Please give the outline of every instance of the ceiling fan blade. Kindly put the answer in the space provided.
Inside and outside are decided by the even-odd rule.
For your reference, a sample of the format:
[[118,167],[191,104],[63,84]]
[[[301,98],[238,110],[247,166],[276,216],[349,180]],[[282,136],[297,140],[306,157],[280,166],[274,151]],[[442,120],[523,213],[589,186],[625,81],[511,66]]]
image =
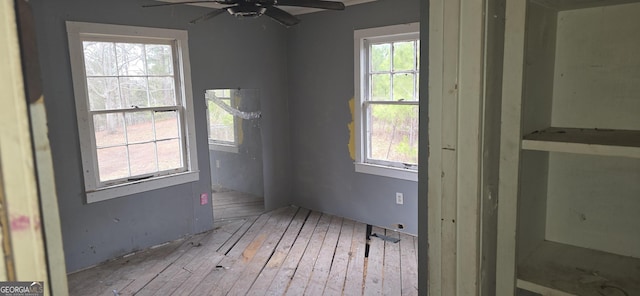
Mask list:
[[293,26],[293,25],[297,24],[300,20],[294,16],[283,10],[273,6],[268,6],[265,11],[264,14],[272,18],[283,25],[287,27]]
[[208,20],[222,13],[227,11],[226,8],[222,8],[224,9],[217,9],[204,15],[197,18],[189,22],[192,24],[194,24]]
[[276,0],[275,5],[293,6],[300,7],[317,8],[321,9],[336,10],[344,10],[345,8],[344,3],[335,1],[313,0]]
[[237,1],[219,0],[196,0],[194,1],[173,2],[162,3],[154,4],[141,5],[145,8],[150,7],[169,6],[185,4],[206,3],[210,3],[229,4],[233,4]]

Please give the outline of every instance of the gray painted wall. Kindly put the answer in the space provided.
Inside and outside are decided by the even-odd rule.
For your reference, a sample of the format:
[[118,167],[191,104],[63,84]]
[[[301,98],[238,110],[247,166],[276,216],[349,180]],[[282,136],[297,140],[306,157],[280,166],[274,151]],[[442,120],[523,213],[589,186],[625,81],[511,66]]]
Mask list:
[[[251,194],[262,197],[264,192],[262,147],[261,130],[262,119],[250,119],[246,120],[239,117],[234,118],[240,122],[241,128],[238,132],[242,134],[242,140],[238,140],[238,153],[215,150],[210,150],[211,175],[213,188],[221,188],[230,189]],[[246,112],[253,112],[260,111],[260,90],[254,89],[241,89],[238,110]]]
[[[289,86],[291,133],[293,204],[383,227],[390,227],[394,224],[403,223],[408,233],[418,234],[418,214],[417,183],[355,172],[354,165],[348,151],[349,133],[347,125],[351,120],[348,102],[354,95],[354,67],[353,30],[420,21],[420,2],[416,0],[380,0],[374,2],[352,6],[341,12],[322,12],[301,16],[302,22],[289,30]],[[395,205],[395,192],[404,192],[404,205]],[[422,33],[423,45],[426,45],[427,34]]]
[[[111,258],[188,235],[212,229],[212,211],[210,205],[199,206],[200,193],[210,193],[211,183],[204,98],[205,89],[229,85],[262,89],[264,103],[262,123],[263,145],[265,182],[264,189],[267,206],[272,208],[289,203],[290,186],[288,182],[290,175],[286,68],[286,30],[276,23],[264,18],[239,21],[228,15],[222,15],[206,23],[188,27],[188,21],[210,10],[192,7],[139,8],[145,1],[113,0],[32,0],[38,31],[38,41],[49,125],[49,134],[53,155],[67,268],[69,272],[81,269]],[[181,29],[188,29],[197,133],[198,161],[201,172],[199,181],[92,204],[84,204],[82,171],[65,25],[67,20]]]
[[[272,209],[290,204],[290,144],[288,130],[289,124],[287,94],[288,83],[287,78],[287,66],[286,28],[268,18],[246,19],[237,19],[227,14],[223,14],[202,24],[190,26],[190,43],[197,44],[201,51],[197,59],[192,56],[192,78],[196,94],[204,94],[205,89],[237,87],[247,89],[257,89],[261,92],[259,106],[263,116],[258,122],[261,135],[259,141],[255,139],[245,155],[258,157],[261,143],[262,166],[252,160],[243,162],[244,171],[237,173],[244,178],[251,179],[258,183],[262,177],[264,202],[267,209]],[[206,124],[203,138],[206,142]],[[200,72],[195,72],[196,65]],[[244,124],[255,124],[249,121]]]

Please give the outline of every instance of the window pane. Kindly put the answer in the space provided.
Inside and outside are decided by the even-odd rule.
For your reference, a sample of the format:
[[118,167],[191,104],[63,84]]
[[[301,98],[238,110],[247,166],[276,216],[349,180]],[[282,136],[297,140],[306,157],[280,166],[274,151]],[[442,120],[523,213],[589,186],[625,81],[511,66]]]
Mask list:
[[131,76],[146,75],[144,45],[142,44],[120,43],[116,43],[117,64],[118,70],[119,75],[127,76]]
[[368,138],[370,150],[369,153],[369,158],[387,161],[411,164],[417,164],[418,158],[418,105],[377,105],[373,104],[369,106],[370,123]]
[[146,143],[144,144],[136,144],[128,146],[129,148],[129,156],[131,175],[133,176],[140,175],[149,174],[157,172],[156,153],[155,147],[155,143]]
[[[209,138],[218,141],[231,142],[231,143],[235,142],[234,127],[234,122],[233,115],[227,112],[219,106],[212,101],[208,102],[209,113],[209,117],[210,133]],[[223,100],[224,103],[228,104],[229,100]]]
[[116,147],[97,149],[99,176],[101,182],[128,177],[129,177],[127,150],[125,145]]
[[112,114],[102,114],[94,115],[94,129],[96,141],[96,145],[98,148],[102,147],[120,145],[125,144],[124,117],[122,113],[116,113]]
[[391,94],[390,90],[391,82],[391,74],[375,74],[371,76],[371,96],[370,100],[391,100]]
[[151,111],[141,112],[127,113],[125,116],[126,120],[126,124],[127,138],[128,143],[136,143],[152,141],[154,140],[154,132],[153,128],[152,115]]
[[393,99],[397,101],[402,100],[411,101],[409,100],[414,100],[414,74],[393,74]]
[[389,71],[391,63],[391,45],[387,43],[388,44],[375,44],[371,46],[371,71]]
[[114,43],[106,42],[93,42],[83,41],[86,76],[110,76],[117,75],[116,61],[116,57]]
[[89,98],[90,108],[92,111],[97,110],[104,110],[122,108],[122,101],[120,98],[120,93],[117,78],[105,78],[89,77],[87,80],[87,85]]
[[414,43],[412,40],[407,42],[397,42],[393,44],[394,48],[393,59],[393,65],[394,71],[412,70],[414,69],[415,61],[414,57],[415,53]]
[[174,169],[182,167],[182,155],[179,140],[175,139],[176,140],[171,140],[161,141],[157,142],[158,164],[159,170],[161,171]]
[[147,107],[149,106],[147,90],[147,79],[143,77],[120,77],[120,87],[122,91],[122,95],[124,102],[125,107],[129,108],[134,106],[141,107]]
[[230,89],[215,89],[214,91],[213,89],[214,95],[218,98],[230,98],[231,95],[229,94],[231,93]]
[[178,118],[177,111],[172,111],[168,112],[154,112],[155,119],[156,133],[156,138],[157,140],[177,138],[179,137],[179,131]]
[[175,91],[175,86],[173,77],[148,77],[149,89],[149,93],[151,100],[151,106],[157,107],[164,106],[176,106]]
[[169,45],[145,45],[146,52],[148,75],[173,75],[173,66],[171,46]]

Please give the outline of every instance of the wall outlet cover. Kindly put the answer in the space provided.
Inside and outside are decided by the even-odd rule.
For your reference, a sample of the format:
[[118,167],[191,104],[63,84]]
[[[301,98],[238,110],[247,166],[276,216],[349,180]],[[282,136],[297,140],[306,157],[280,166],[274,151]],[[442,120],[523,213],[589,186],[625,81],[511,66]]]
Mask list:
[[208,194],[206,193],[202,193],[200,196],[200,203],[201,205],[205,205],[208,204]]
[[396,195],[396,204],[402,205],[403,203],[403,193],[401,193],[397,192]]

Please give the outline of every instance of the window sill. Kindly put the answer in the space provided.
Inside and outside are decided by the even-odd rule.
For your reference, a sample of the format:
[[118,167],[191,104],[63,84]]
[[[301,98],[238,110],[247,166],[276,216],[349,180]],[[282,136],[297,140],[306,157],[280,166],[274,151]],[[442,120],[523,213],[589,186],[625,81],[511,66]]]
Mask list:
[[418,172],[413,170],[404,169],[370,164],[364,163],[355,163],[355,170],[356,172],[369,174],[405,180],[417,182],[418,180]]
[[237,146],[231,145],[226,145],[214,143],[209,143],[209,150],[213,150],[218,151],[233,153],[238,153],[239,150]]
[[101,188],[86,192],[87,204],[106,200],[143,192],[177,185],[197,181],[199,178],[199,171],[188,172],[180,173],[167,176],[162,176],[125,184],[120,184]]

